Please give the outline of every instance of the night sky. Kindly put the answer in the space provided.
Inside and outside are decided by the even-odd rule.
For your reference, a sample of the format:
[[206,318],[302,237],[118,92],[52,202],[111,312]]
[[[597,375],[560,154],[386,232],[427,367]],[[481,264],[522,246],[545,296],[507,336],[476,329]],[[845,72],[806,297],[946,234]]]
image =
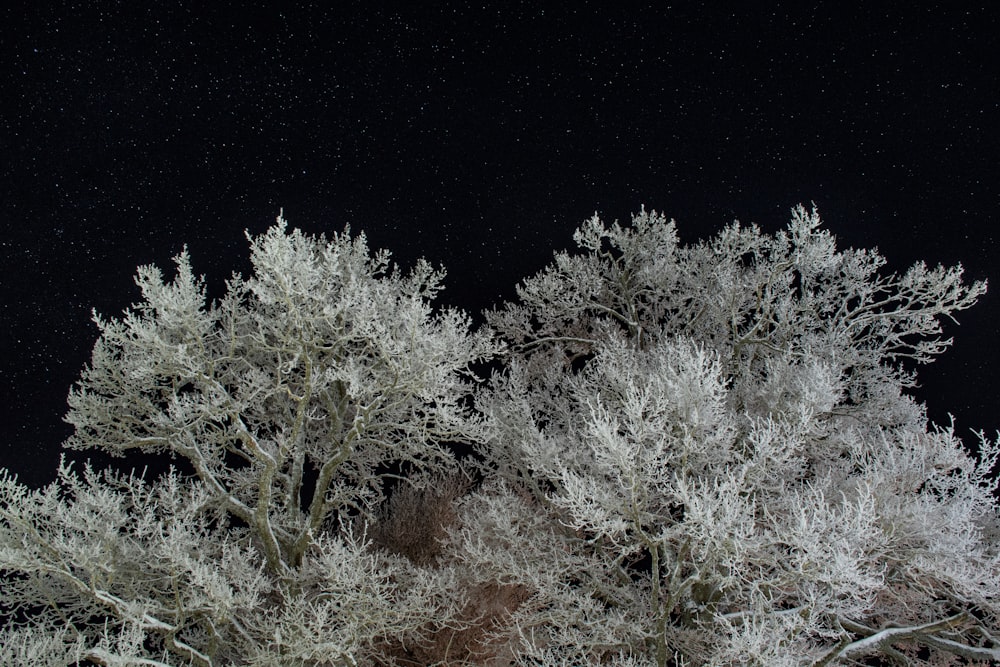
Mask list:
[[[677,219],[682,240],[705,238],[736,218],[772,231],[785,226],[792,205],[813,201],[843,246],[878,246],[897,270],[923,258],[930,264],[963,262],[970,279],[988,278],[1000,290],[1000,9],[963,9],[964,3],[881,2],[850,9],[847,3],[740,3],[654,3],[647,11],[584,3],[410,3],[410,9],[381,9],[380,3],[240,3],[212,2],[30,2],[0,10],[0,388],[0,461],[32,485],[52,480],[65,426],[66,393],[89,356],[96,334],[89,311],[115,315],[139,297],[132,278],[138,264],[162,265],[188,243],[195,267],[216,290],[233,270],[247,271],[245,228],[257,234],[271,225],[281,206],[292,225],[316,233],[351,226],[407,266],[421,255],[449,270],[443,301],[476,313],[512,296],[516,281],[541,269],[596,209],[607,221],[625,220],[643,204]],[[923,369],[921,396],[938,422],[954,413],[959,430],[1000,428],[997,342],[1000,300],[991,293],[948,330],[957,340],[940,362]]]

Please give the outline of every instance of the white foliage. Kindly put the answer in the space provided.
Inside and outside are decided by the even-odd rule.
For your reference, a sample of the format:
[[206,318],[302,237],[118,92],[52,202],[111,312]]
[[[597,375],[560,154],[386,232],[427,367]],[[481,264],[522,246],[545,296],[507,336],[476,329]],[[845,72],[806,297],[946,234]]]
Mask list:
[[[564,547],[589,562],[591,580],[616,581],[616,593],[594,587],[607,615],[629,617],[641,640],[622,646],[576,636],[584,656],[604,645],[605,655],[643,652],[657,664],[822,664],[881,650],[896,660],[904,643],[979,659],[994,652],[1000,572],[996,543],[997,507],[992,495],[997,445],[981,437],[978,462],[949,430],[929,429],[922,408],[904,393],[915,382],[911,364],[929,362],[951,342],[941,337],[940,319],[972,305],[986,284],[962,285],[960,269],[914,267],[901,276],[879,275],[884,260],[874,251],[838,250],[816,214],[797,207],[788,230],[772,236],[734,223],[710,241],[680,248],[672,221],[643,210],[629,226],[604,226],[595,215],[574,236],[583,254],[557,254],[554,264],[519,287],[520,302],[487,314],[489,322],[513,345],[509,374],[496,377],[479,399],[493,426],[493,438],[482,450],[496,476],[527,488],[558,524],[574,530]],[[869,639],[885,626],[905,627],[885,642]],[[945,637],[932,622],[960,614]]]
[[[689,666],[858,664],[875,656],[901,664],[1000,663],[1000,518],[995,497],[1000,443],[981,436],[973,457],[952,428],[929,425],[923,408],[908,395],[918,365],[946,349],[940,321],[974,304],[986,284],[963,285],[961,268],[915,266],[901,275],[882,275],[885,260],[873,250],[839,250],[816,213],[799,206],[786,230],[773,235],[734,223],[708,241],[681,247],[673,221],[643,209],[628,226],[587,219],[574,236],[581,252],[557,254],[551,266],[518,286],[518,302],[486,314],[490,327],[473,333],[463,312],[432,307],[444,275],[423,260],[405,274],[347,230],[326,240],[287,230],[284,220],[250,242],[254,275],[230,279],[224,298],[210,305],[185,250],[169,283],[155,266],[138,269],[141,300],[120,318],[95,318],[101,331],[91,362],[70,395],[71,448],[172,453],[188,466],[154,480],[61,464],[56,483],[36,491],[0,475],[0,606],[13,619],[0,636],[0,663],[16,665],[223,665],[294,666],[423,664]],[[447,443],[469,443],[479,450],[478,487],[457,479]],[[482,384],[469,366],[502,353],[504,367]],[[413,488],[386,501],[383,480],[399,471]]]
[[[186,251],[176,257],[177,275],[168,283],[156,267],[140,267],[136,280],[143,298],[120,318],[95,318],[101,332],[92,359],[69,396],[70,449],[98,448],[111,453],[166,451],[187,461],[191,477],[172,472],[151,484],[136,476],[101,475],[86,468],[82,476],[63,464],[57,484],[30,492],[8,475],[0,481],[0,566],[8,577],[0,601],[27,629],[11,639],[23,661],[58,650],[60,643],[76,646],[102,664],[354,664],[381,637],[396,637],[439,615],[458,594],[427,575],[410,576],[404,587],[405,564],[387,560],[340,525],[348,515],[371,516],[383,496],[382,478],[395,466],[444,470],[452,466],[443,442],[481,440],[483,426],[467,405],[474,378],[468,366],[491,356],[499,349],[486,333],[469,333],[469,317],[457,311],[431,307],[444,275],[422,260],[407,274],[390,265],[387,252],[369,253],[364,235],[336,234],[329,240],[287,230],[283,219],[250,243],[254,275],[231,278],[220,301],[206,305],[204,281],[195,277]],[[109,639],[104,624],[120,639],[133,638],[128,646]]]

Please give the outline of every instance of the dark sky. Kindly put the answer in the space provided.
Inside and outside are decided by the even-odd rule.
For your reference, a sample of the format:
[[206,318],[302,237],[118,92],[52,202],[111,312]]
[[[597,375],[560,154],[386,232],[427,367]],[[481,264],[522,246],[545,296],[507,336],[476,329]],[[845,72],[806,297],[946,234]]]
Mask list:
[[[593,211],[624,221],[643,204],[676,218],[685,241],[708,236],[735,218],[773,231],[786,223],[793,204],[813,201],[844,246],[878,246],[897,269],[924,258],[929,264],[963,262],[970,278],[990,278],[998,289],[1000,196],[1000,9],[963,9],[964,3],[801,3],[710,3],[653,3],[647,11],[584,3],[411,3],[410,9],[390,10],[368,3],[239,3],[213,2],[30,2],[0,10],[0,300],[1,461],[34,485],[51,479],[64,436],[65,394],[87,359],[96,334],[89,310],[113,316],[138,298],[132,279],[137,264],[168,264],[185,243],[212,286],[247,265],[243,230],[263,231],[283,206],[290,224],[312,231],[365,230],[373,246],[389,248],[403,265],[422,255],[450,270],[444,301],[476,312],[512,295],[517,280],[540,269]],[[924,372],[923,398],[938,421],[953,412],[960,428],[1000,429],[997,341],[1000,301],[989,294],[978,307],[961,315],[954,348]]]

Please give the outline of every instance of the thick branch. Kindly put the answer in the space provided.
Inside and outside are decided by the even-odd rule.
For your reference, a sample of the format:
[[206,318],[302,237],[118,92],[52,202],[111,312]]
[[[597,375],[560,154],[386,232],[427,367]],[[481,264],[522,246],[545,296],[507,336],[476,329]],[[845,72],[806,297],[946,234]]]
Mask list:
[[[971,618],[967,612],[962,612],[946,619],[918,626],[885,628],[871,635],[855,641],[842,644],[815,663],[813,667],[821,667],[838,659],[874,651],[881,649],[882,645],[890,642],[908,639],[915,639],[932,645],[929,640],[936,640],[943,645],[937,647],[942,649],[946,640],[939,640],[933,637],[931,633],[952,629],[965,624]],[[844,625],[849,626],[856,625],[847,621]],[[965,646],[954,642],[946,642],[958,646]],[[964,647],[971,650],[975,647]]]

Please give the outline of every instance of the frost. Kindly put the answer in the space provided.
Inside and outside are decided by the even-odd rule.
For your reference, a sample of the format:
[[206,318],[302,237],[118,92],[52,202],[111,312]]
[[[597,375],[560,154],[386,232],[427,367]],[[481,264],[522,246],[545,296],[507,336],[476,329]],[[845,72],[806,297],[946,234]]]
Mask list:
[[[1000,444],[980,435],[978,456],[970,455],[952,428],[928,424],[923,408],[907,395],[917,364],[930,362],[949,345],[940,325],[983,295],[985,283],[963,284],[961,268],[916,266],[901,275],[882,275],[885,260],[873,250],[839,250],[815,211],[799,206],[787,229],[774,235],[733,224],[708,241],[681,247],[673,221],[645,208],[627,226],[589,218],[574,235],[579,252],[557,254],[551,266],[518,286],[518,301],[486,314],[488,325],[474,332],[467,314],[433,306],[445,274],[422,260],[405,273],[348,230],[327,239],[289,230],[284,220],[250,241],[253,276],[231,278],[224,298],[210,305],[185,250],[171,282],[155,266],[138,269],[141,301],[117,319],[96,317],[100,333],[91,361],[70,393],[68,448],[171,453],[190,465],[154,480],[62,463],[56,483],[36,491],[0,474],[0,604],[11,620],[0,637],[3,664],[206,665],[827,665],[882,659],[899,664],[988,664],[1000,661],[1000,517],[995,498]],[[476,449],[476,458],[458,462],[450,451],[455,442]],[[478,362],[500,361],[486,381],[472,371]]]

